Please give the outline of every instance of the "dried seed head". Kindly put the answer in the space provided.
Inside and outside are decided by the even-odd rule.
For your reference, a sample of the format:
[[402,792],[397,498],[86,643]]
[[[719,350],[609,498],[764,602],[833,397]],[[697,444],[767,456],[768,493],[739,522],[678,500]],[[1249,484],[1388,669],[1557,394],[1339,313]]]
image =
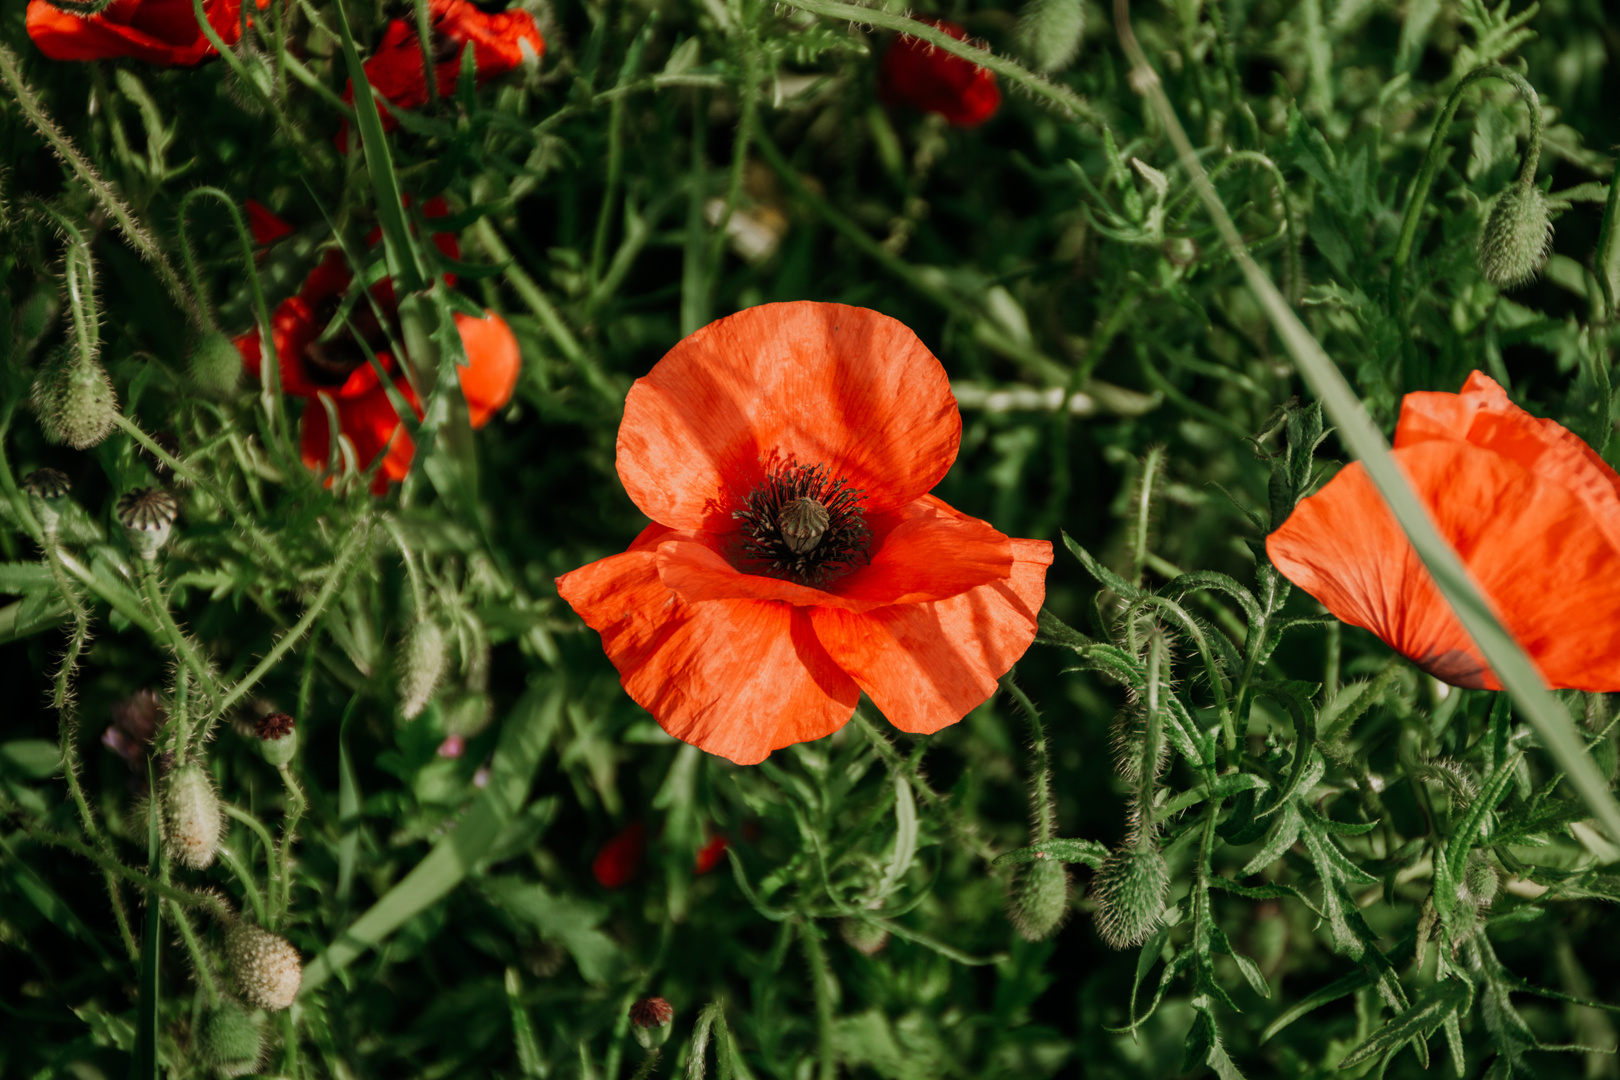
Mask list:
[[190,377],[196,389],[207,396],[221,398],[229,396],[237,389],[243,370],[241,354],[228,336],[218,331],[210,331],[200,337],[191,351],[188,368]]
[[152,561],[169,537],[178,513],[178,503],[172,494],[157,488],[140,488],[125,494],[117,503],[117,515],[126,532],[132,547],[144,560]]
[[1060,927],[1070,911],[1069,899],[1070,879],[1067,867],[1058,859],[1040,858],[1025,865],[1009,897],[1008,916],[1020,936],[1032,942],[1046,939]]
[[667,1040],[672,1029],[673,1007],[662,997],[643,997],[634,1002],[629,1011],[633,1034],[642,1048],[651,1050],[663,1045]]
[[294,718],[286,713],[273,713],[259,719],[253,726],[261,755],[270,765],[280,768],[290,763],[297,751],[299,739]]
[[116,395],[110,378],[99,362],[92,358],[78,356],[66,348],[56,350],[42,367],[33,387],[33,400],[46,436],[52,442],[65,444],[76,449],[87,449],[101,442],[112,430],[117,409]]
[[399,656],[399,694],[401,715],[408,720],[417,717],[432,699],[445,672],[447,656],[442,631],[430,617],[418,620],[402,644]]
[[1111,948],[1122,949],[1140,944],[1158,928],[1162,921],[1169,884],[1169,871],[1165,859],[1155,847],[1139,849],[1124,848],[1111,855],[1098,872],[1091,892],[1097,902],[1096,923],[1099,934]]
[[264,1048],[264,1037],[260,1025],[252,1014],[236,1002],[226,999],[204,1013],[198,1032],[197,1044],[202,1060],[227,1078],[252,1074],[258,1070]]
[[202,870],[212,864],[223,832],[223,813],[211,779],[200,763],[191,762],[171,771],[164,779],[163,798],[164,836],[172,858],[193,869]]
[[1553,227],[1546,195],[1531,183],[1514,182],[1499,198],[1487,220],[1480,238],[1478,254],[1481,271],[1488,281],[1500,288],[1512,288],[1531,280],[1545,263],[1551,251]]
[[302,981],[302,965],[298,952],[286,939],[246,923],[238,923],[226,935],[225,946],[228,967],[239,990],[249,1004],[272,1011],[287,1009],[296,997]]
[[28,496],[31,509],[47,537],[55,537],[61,511],[71,487],[70,479],[64,474],[51,468],[43,468],[26,475],[22,487]]
[[1019,16],[1016,34],[1020,45],[1037,70],[1047,74],[1069,66],[1078,51],[1084,30],[1085,14],[1082,0],[1027,0]]
[[890,932],[878,925],[860,918],[846,917],[839,921],[839,932],[844,941],[852,948],[866,956],[874,956],[885,947],[890,937]]

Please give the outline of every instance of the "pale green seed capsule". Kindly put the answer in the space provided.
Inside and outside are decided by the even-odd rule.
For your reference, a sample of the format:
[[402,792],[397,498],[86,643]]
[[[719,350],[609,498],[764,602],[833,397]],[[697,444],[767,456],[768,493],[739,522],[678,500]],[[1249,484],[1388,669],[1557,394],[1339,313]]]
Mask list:
[[1553,229],[1549,207],[1544,193],[1532,184],[1516,182],[1502,193],[1487,220],[1480,238],[1478,254],[1481,271],[1488,281],[1500,288],[1511,288],[1531,280],[1545,263],[1551,252]]
[[1169,884],[1169,873],[1166,861],[1157,849],[1149,847],[1142,849],[1123,849],[1112,854],[1098,872],[1091,891],[1098,904],[1095,918],[1098,933],[1111,948],[1122,949],[1140,944],[1161,926]]
[[213,863],[223,831],[223,814],[210,777],[199,763],[193,762],[175,768],[164,780],[163,791],[164,838],[172,858],[190,868],[202,871]]
[[1043,857],[1025,865],[1009,897],[1008,916],[1016,931],[1025,939],[1032,942],[1044,940],[1059,928],[1069,912],[1070,879],[1067,868],[1061,861]]
[[241,354],[228,336],[218,331],[212,331],[202,335],[192,349],[188,365],[189,375],[194,386],[200,393],[217,398],[227,397],[237,389],[243,370]]
[[406,719],[415,719],[432,699],[446,669],[446,650],[442,632],[436,623],[424,617],[416,623],[402,644],[399,656],[399,694],[401,715]]
[[33,399],[44,432],[49,441],[65,444],[76,449],[87,449],[100,443],[112,430],[117,410],[116,396],[111,380],[104,368],[93,358],[77,356],[65,347],[53,352],[43,365],[33,387]]
[[1083,0],[1027,0],[1020,14],[1016,34],[1020,46],[1037,70],[1048,74],[1068,67],[1077,54],[1084,30],[1085,16]]
[[117,517],[124,527],[132,548],[146,561],[154,560],[158,551],[167,543],[178,514],[178,503],[174,496],[158,488],[140,488],[121,497],[117,505]]
[[225,1077],[239,1077],[257,1072],[264,1049],[264,1036],[259,1023],[251,1013],[235,1002],[227,999],[205,1013],[199,1027],[197,1046],[201,1059]]

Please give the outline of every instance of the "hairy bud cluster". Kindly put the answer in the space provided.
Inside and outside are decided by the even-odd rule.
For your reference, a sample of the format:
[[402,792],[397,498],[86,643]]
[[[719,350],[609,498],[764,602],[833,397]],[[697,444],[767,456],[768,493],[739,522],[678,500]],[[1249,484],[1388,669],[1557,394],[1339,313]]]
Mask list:
[[100,443],[112,430],[117,409],[116,395],[110,377],[98,361],[92,357],[79,355],[64,347],[53,352],[43,365],[33,387],[33,400],[45,434],[50,441],[65,444],[76,449],[87,449]]
[[1170,881],[1168,866],[1162,854],[1153,846],[1138,849],[1124,848],[1112,854],[1097,873],[1092,891],[1098,905],[1095,918],[1098,933],[1111,948],[1122,949],[1141,944],[1161,925]]
[[443,677],[446,667],[446,649],[442,631],[431,618],[420,618],[402,643],[399,658],[399,694],[401,714],[407,719],[415,719],[432,699]]
[[223,813],[211,779],[200,763],[190,762],[175,769],[165,778],[162,796],[164,836],[171,857],[191,869],[202,870],[212,864],[223,833]]
[[1017,932],[1028,941],[1035,942],[1047,938],[1059,928],[1069,913],[1070,877],[1066,866],[1057,859],[1041,858],[1026,864],[1009,897],[1008,916]]
[[1501,288],[1511,288],[1529,281],[1542,268],[1551,252],[1553,229],[1550,212],[1545,194],[1531,183],[1515,182],[1501,195],[1487,220],[1481,235],[1478,254],[1481,273],[1493,284]]
[[191,380],[199,392],[212,397],[226,397],[235,391],[242,375],[243,367],[240,353],[229,337],[218,331],[210,331],[200,337],[191,351],[188,368]]
[[225,947],[228,966],[234,981],[247,1002],[270,1011],[284,1010],[291,1005],[301,985],[302,965],[298,952],[286,939],[247,923],[238,923],[226,934]]

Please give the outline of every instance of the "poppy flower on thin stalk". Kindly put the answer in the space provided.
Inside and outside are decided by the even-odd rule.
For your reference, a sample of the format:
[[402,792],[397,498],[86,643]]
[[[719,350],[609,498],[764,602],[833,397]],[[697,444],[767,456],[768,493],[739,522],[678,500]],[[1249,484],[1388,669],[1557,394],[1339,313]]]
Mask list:
[[[79,61],[129,57],[164,66],[192,66],[217,53],[195,19],[192,0],[116,0],[96,15],[80,16],[57,7],[45,0],[31,0],[26,11],[26,31],[43,54],[54,60]],[[235,44],[241,33],[241,0],[204,0],[203,8],[210,25],[226,44]],[[269,0],[261,0],[257,6],[264,8]]]
[[1046,541],[1012,539],[926,493],[946,475],[958,451],[962,422],[943,367],[906,326],[875,311],[829,303],[799,302],[758,306],[717,321],[682,340],[630,389],[618,437],[617,469],[630,497],[653,521],[625,551],[559,577],[558,592],[600,636],[627,692],[675,737],[741,764],[759,763],[774,749],[827,736],[848,721],[862,691],[902,730],[928,734],[951,724],[985,700],[1033,640],[1053,549]]
[[[890,106],[903,105],[940,115],[953,125],[966,128],[978,126],[992,117],[1000,107],[1001,94],[994,75],[991,71],[911,35],[901,34],[891,40],[880,61],[878,87],[880,98]],[[929,25],[958,40],[968,40],[965,28],[945,20],[932,20]]]
[[633,878],[639,868],[645,848],[645,826],[641,821],[636,821],[629,824],[603,846],[592,861],[592,874],[601,886],[611,889],[621,888]]
[[[546,45],[530,13],[516,9],[489,14],[465,0],[429,0],[430,34],[437,92],[443,98],[454,94],[465,47],[471,43],[478,87],[527,63],[538,63]],[[429,101],[421,45],[413,19],[394,19],[387,26],[372,56],[363,65],[367,80],[395,109],[418,109]],[[392,131],[399,122],[387,109],[378,109],[384,130]],[[340,151],[348,152],[348,124],[346,119],[335,141]],[[343,101],[353,103],[353,81],[345,86]]]
[[[1620,478],[1583,440],[1553,421],[1535,418],[1512,403],[1499,385],[1476,370],[1458,394],[1425,392],[1405,395],[1396,432],[1394,457],[1492,607],[1554,688],[1620,691]],[[1279,570],[1345,622],[1366,628],[1435,678],[1461,687],[1499,690],[1502,686],[1460,624],[1359,463],[1348,465],[1316,494],[1304,500],[1267,541],[1267,552]]]

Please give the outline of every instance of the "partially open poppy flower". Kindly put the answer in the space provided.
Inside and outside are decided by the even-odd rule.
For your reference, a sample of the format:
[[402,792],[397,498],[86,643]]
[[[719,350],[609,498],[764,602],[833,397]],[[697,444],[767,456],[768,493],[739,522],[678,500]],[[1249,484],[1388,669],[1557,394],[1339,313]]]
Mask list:
[[[26,11],[26,31],[43,54],[52,59],[80,61],[128,57],[166,66],[191,66],[217,52],[196,22],[192,0],[116,0],[98,14],[83,17],[61,9],[44,0],[31,0]],[[209,23],[226,44],[235,44],[241,33],[241,0],[204,0],[203,7]],[[263,0],[257,6],[264,7],[269,0]]]
[[[986,122],[999,108],[1002,95],[992,72],[910,35],[901,34],[891,40],[881,59],[879,73],[879,93],[885,104],[907,106],[941,115],[952,124],[961,127],[973,127]],[[928,24],[959,40],[967,40],[967,33],[960,25],[944,20],[933,20]]]
[[778,748],[828,735],[847,722],[862,691],[902,730],[928,734],[955,722],[988,697],[1033,639],[1052,552],[1046,541],[1014,539],[926,494],[948,471],[960,446],[961,420],[942,366],[906,326],[875,311],[829,303],[798,302],[758,306],[708,325],[679,343],[630,389],[618,438],[617,470],[631,498],[653,521],[627,550],[559,577],[558,591],[600,636],[627,692],[672,735],[741,764],[756,763]]
[[[489,14],[465,0],[429,0],[430,34],[432,42],[436,85],[439,96],[454,94],[465,45],[472,44],[478,87],[517,68],[526,61],[537,63],[545,50],[545,43],[532,16],[524,10],[511,10]],[[416,109],[426,104],[429,97],[424,71],[423,54],[413,20],[395,19],[388,24],[374,53],[363,65],[368,82],[397,109]],[[394,130],[399,121],[385,109],[379,110],[384,131]],[[346,120],[335,142],[342,152],[348,150],[348,124]],[[342,100],[353,103],[353,82],[346,85]]]
[[[378,319],[378,310],[390,324],[396,315],[393,283],[386,278],[371,287],[372,302],[356,302],[349,315],[355,333],[345,331],[321,340],[354,277],[340,251],[331,250],[306,279],[298,293],[280,302],[270,318],[284,394],[309,398],[301,423],[300,452],[304,463],[316,471],[328,465],[331,425],[319,398],[330,399],[336,410],[340,431],[350,440],[362,470],[386,453],[373,485],[379,493],[408,474],[415,445],[401,424],[387,387],[367,358],[362,339],[411,408],[421,417],[422,404],[391,352],[390,333],[398,341],[398,330]],[[456,369],[473,428],[480,427],[510,399],[522,364],[516,338],[500,315],[488,310],[481,319],[458,312],[453,316],[470,363]],[[257,330],[239,336],[235,342],[249,373],[258,377],[263,357]],[[433,241],[452,258],[459,252],[452,235],[436,234]],[[442,216],[449,210],[437,199],[423,203],[424,217]]]
[[[1393,455],[1483,593],[1552,686],[1597,691],[1620,691],[1620,478],[1592,449],[1560,424],[1534,417],[1513,404],[1499,385],[1476,370],[1459,393],[1413,393],[1404,398]],[[1366,628],[1437,679],[1465,688],[1502,688],[1457,619],[1359,463],[1347,466],[1318,493],[1304,500],[1267,541],[1268,556],[1285,575],[1345,622]]]
[[645,827],[642,822],[636,821],[629,824],[602,847],[592,861],[592,873],[599,884],[606,888],[615,889],[623,887],[633,878],[639,868],[645,848]]

